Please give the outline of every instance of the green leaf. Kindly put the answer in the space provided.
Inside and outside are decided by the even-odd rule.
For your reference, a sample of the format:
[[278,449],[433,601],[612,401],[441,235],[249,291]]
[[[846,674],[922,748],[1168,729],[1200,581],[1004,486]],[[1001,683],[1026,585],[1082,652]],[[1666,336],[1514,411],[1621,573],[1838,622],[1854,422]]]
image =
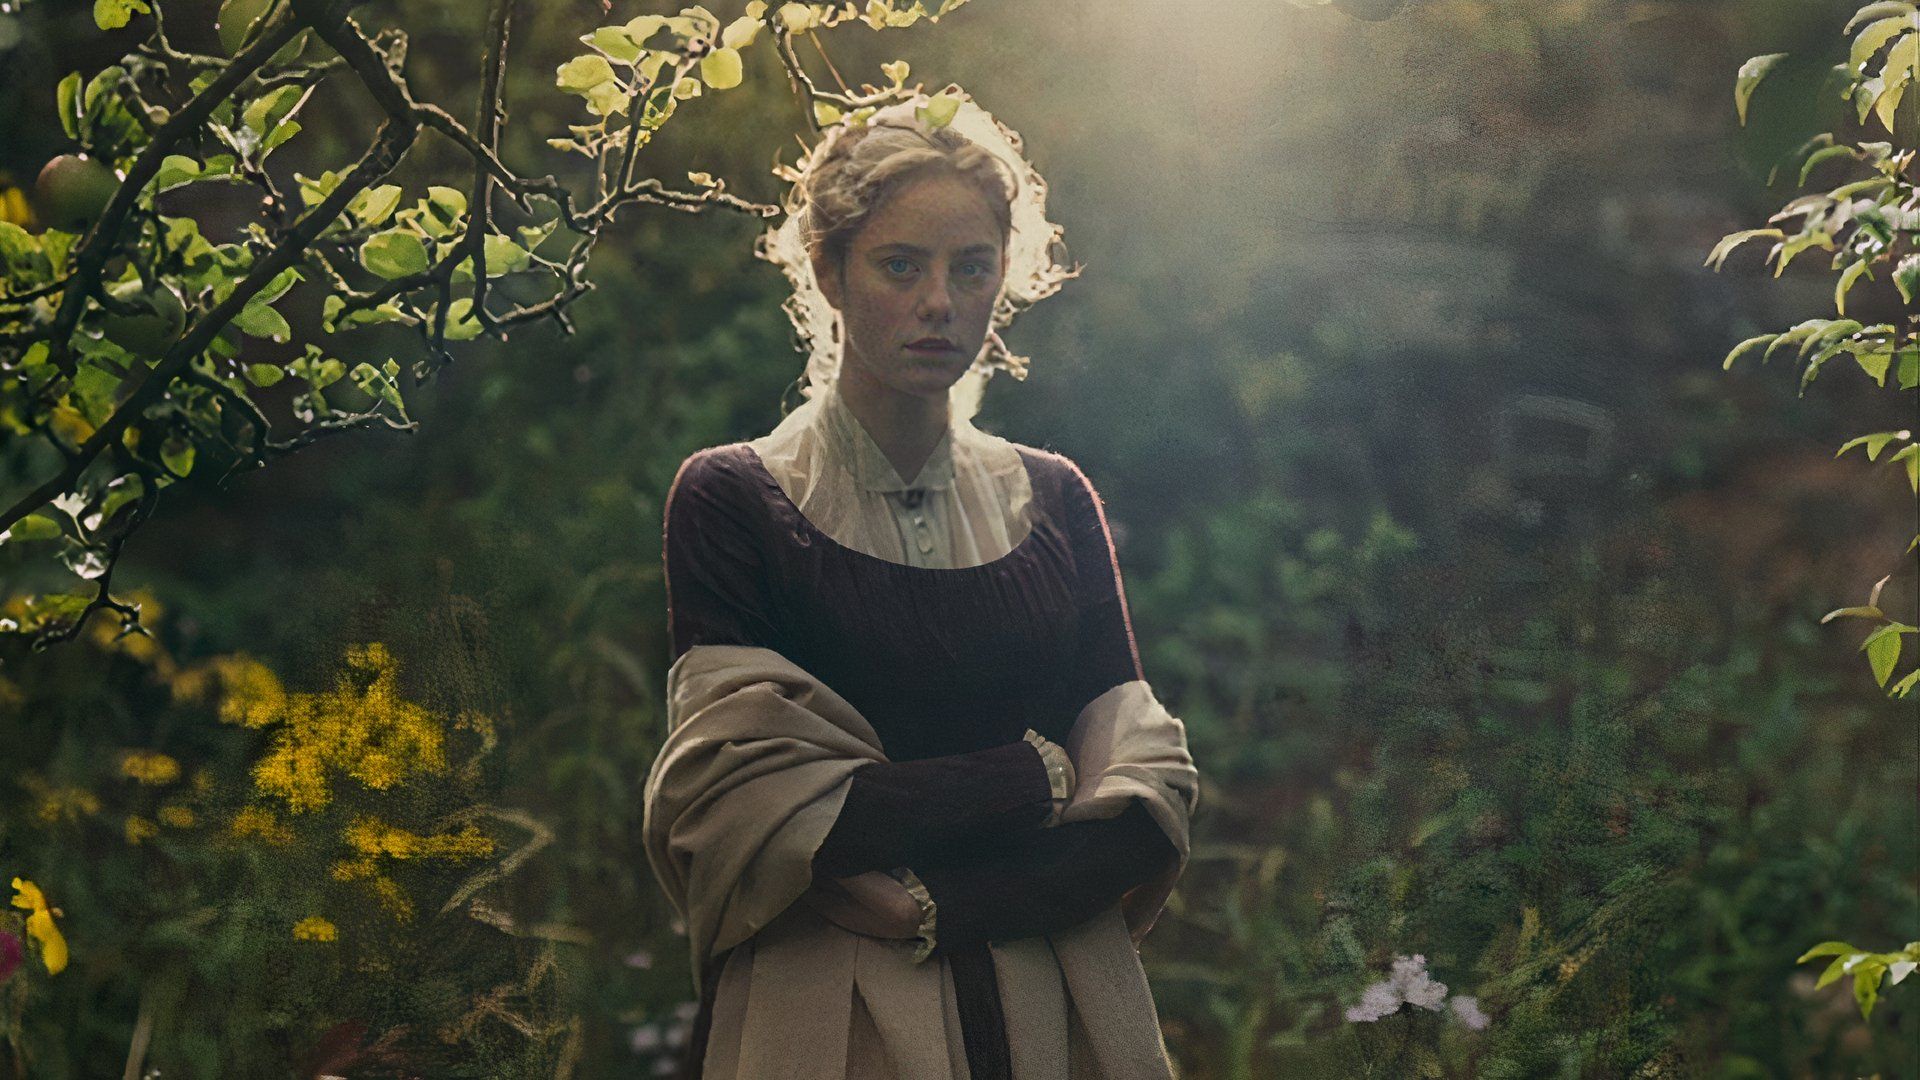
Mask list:
[[375,234],[361,246],[360,255],[362,265],[371,272],[389,280],[395,280],[428,270],[429,260],[425,247],[419,236],[409,231],[394,229]]
[[743,75],[743,64],[739,52],[734,48],[723,47],[712,50],[700,60],[700,77],[707,85],[717,90],[733,88],[741,83]]
[[1805,321],[1776,336],[1773,342],[1768,345],[1762,356],[1762,364],[1768,362],[1772,354],[1780,348],[1804,342],[1810,335],[1817,333],[1832,324],[1830,320],[1815,319]]
[[1889,458],[1889,463],[1904,462],[1910,486],[1916,494],[1920,494],[1920,443],[1911,443]]
[[1749,102],[1758,85],[1771,69],[1789,54],[1777,53],[1753,57],[1739,68],[1735,91],[1735,99],[1740,125],[1745,126]]
[[472,302],[470,298],[460,298],[453,301],[447,309],[447,319],[445,336],[447,340],[456,341],[472,340],[481,334],[482,327],[478,319],[471,315]]
[[1714,247],[1703,264],[1719,270],[1730,253],[1740,245],[1757,238],[1783,239],[1785,235],[1784,231],[1776,228],[1762,228],[1737,232],[1723,237]]
[[263,158],[272,151],[296,135],[302,128],[298,121],[286,120],[278,124],[265,136],[260,145],[260,153]]
[[586,92],[586,104],[589,111],[598,116],[605,117],[625,113],[627,108],[628,94],[625,88],[617,82],[608,82],[597,85]]
[[1836,285],[1834,298],[1837,314],[1844,316],[1846,296],[1858,278],[1869,271],[1869,260],[1861,259],[1852,263],[1841,275]]
[[1868,655],[1869,662],[1878,684],[1884,687],[1900,657],[1902,646],[1902,636],[1895,625],[1889,624],[1876,629],[1863,642],[1861,647]]
[[1881,47],[1904,29],[1916,27],[1914,14],[1906,13],[1885,18],[1868,25],[1855,39],[1851,50],[1850,61],[1851,68],[1857,71],[1861,69]]
[[490,234],[484,238],[483,246],[486,274],[490,277],[526,270],[531,262],[531,257],[528,251],[504,235]]
[[465,194],[456,188],[440,185],[429,186],[427,202],[434,215],[450,226],[455,223],[467,212],[468,204]]
[[246,365],[244,372],[248,380],[258,387],[270,387],[281,381],[286,375],[285,369],[277,364],[256,363]]
[[1772,341],[1780,335],[1772,334],[1763,334],[1742,341],[1731,350],[1723,362],[1723,370],[1730,370],[1735,361],[1742,355],[1761,344]]
[[1860,969],[1854,972],[1854,997],[1861,1010],[1863,1018],[1869,1020],[1878,996],[1878,985],[1885,971],[1885,965],[1877,961],[1870,961],[1860,965]]
[[291,330],[283,316],[266,304],[253,302],[244,306],[232,320],[232,324],[251,336],[268,338],[277,342],[284,342],[290,339]]
[[258,135],[265,135],[300,106],[312,92],[313,86],[286,85],[278,87],[255,99],[247,105],[243,113],[243,122]]
[[192,183],[202,175],[202,165],[194,158],[183,155],[174,154],[165,156],[154,180],[156,192],[165,192]]
[[[395,408],[403,420],[407,418],[405,407],[394,378],[394,374],[383,371],[366,362],[361,362],[352,369],[351,375],[358,386],[369,395]],[[388,360],[390,367],[393,362]]]
[[1799,178],[1799,184],[1805,185],[1813,171],[1821,164],[1837,157],[1855,158],[1857,154],[1851,146],[1840,145],[1827,147],[1810,155],[1803,164]]
[[916,110],[916,116],[931,128],[945,127],[955,117],[961,100],[953,95],[939,94],[930,98],[926,106]]
[[1823,624],[1839,617],[1852,617],[1877,619],[1885,619],[1885,614],[1879,607],[1871,605],[1847,607],[1835,610],[1824,615],[1819,621]]
[[[1905,698],[1920,683],[1920,668],[1911,671],[1889,689],[1889,697]],[[1904,970],[1900,976],[1892,980],[1897,983],[1900,977],[1904,977]],[[1902,965],[1895,964],[1896,969]]]
[[58,522],[43,512],[36,511],[23,517],[4,533],[0,535],[0,541],[27,541],[59,539],[64,533]]
[[1799,254],[1811,248],[1816,247],[1831,251],[1834,246],[1832,236],[1822,229],[1808,233],[1803,233],[1785,240],[1777,246],[1779,257],[1775,267],[1774,277],[1778,278],[1792,260]]
[[279,300],[297,283],[304,279],[296,267],[288,267],[277,274],[262,289],[249,299],[249,304],[270,304]]
[[558,66],[556,70],[556,85],[563,90],[583,95],[595,87],[607,82],[615,80],[616,76],[606,57],[593,54],[585,54],[574,58]]
[[398,206],[402,195],[402,187],[392,184],[384,184],[364,190],[348,203],[347,210],[361,226],[379,225],[390,217]]
[[1884,386],[1887,372],[1893,357],[1891,351],[1883,349],[1865,349],[1853,352],[1854,358],[1863,371],[1876,381],[1878,385]]
[[300,188],[303,204],[308,207],[313,207],[324,201],[337,187],[343,177],[332,170],[326,170],[317,178],[309,179],[296,172],[293,177]]
[[1817,348],[1831,344],[1835,339],[1864,330],[1864,326],[1856,320],[1841,319],[1827,322],[1804,340],[1799,350],[1799,356],[1804,359]]
[[81,114],[79,104],[81,77],[79,71],[73,71],[61,80],[57,88],[57,110],[62,127],[69,139],[77,140],[80,135]]
[[1884,0],[1868,4],[1857,10],[1843,29],[1842,33],[1852,33],[1856,26],[1878,19],[1899,15],[1912,15],[1918,10],[1913,3],[1902,0]]
[[1907,439],[1912,436],[1909,430],[1870,433],[1850,440],[1837,451],[1835,457],[1840,456],[1856,446],[1865,446],[1870,461],[1876,460],[1888,443],[1895,439]]
[[638,58],[642,50],[625,31],[622,27],[607,26],[599,28],[582,40],[616,60],[629,63]]
[[1920,254],[1909,254],[1902,259],[1893,272],[1893,280],[1903,299],[1909,305],[1913,304],[1916,294],[1920,294]]
[[1906,390],[1920,388],[1920,347],[1910,347],[1900,350],[1897,381],[1900,388]]
[[629,20],[623,27],[624,31],[636,45],[644,46],[648,40],[668,25],[667,17],[658,15],[642,15]]
[[517,230],[521,238],[521,245],[530,252],[535,251],[560,224],[560,218],[556,216],[552,220],[538,225],[528,226],[520,226]]
[[1874,101],[1874,110],[1883,127],[1891,134],[1894,129],[1896,113],[1916,70],[1920,70],[1920,34],[1908,34],[1900,39],[1889,52],[1881,76],[1885,89]]
[[161,448],[161,459],[168,469],[178,476],[184,477],[190,474],[195,461],[195,448],[192,443],[183,439],[169,438],[164,441]]
[[151,11],[145,0],[95,0],[93,11],[95,22],[102,31],[116,29],[126,26],[134,13],[146,14]]
[[1848,954],[1836,956],[1829,966],[1825,969],[1816,982],[1815,989],[1821,989],[1842,977],[1851,966],[1851,961],[1861,954],[1853,952]]
[[727,25],[722,34],[722,43],[726,48],[741,49],[751,45],[762,25],[759,19],[743,14]]

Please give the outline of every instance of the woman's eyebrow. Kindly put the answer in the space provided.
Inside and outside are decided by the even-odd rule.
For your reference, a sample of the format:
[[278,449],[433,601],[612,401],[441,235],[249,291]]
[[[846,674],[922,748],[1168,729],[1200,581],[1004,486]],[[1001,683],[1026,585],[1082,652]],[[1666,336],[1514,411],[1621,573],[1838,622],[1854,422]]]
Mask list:
[[[902,242],[896,242],[876,246],[871,250],[874,255],[898,252],[925,258],[931,254],[929,250],[918,246]],[[961,249],[957,255],[988,254],[996,251],[995,246],[989,243],[977,243]]]

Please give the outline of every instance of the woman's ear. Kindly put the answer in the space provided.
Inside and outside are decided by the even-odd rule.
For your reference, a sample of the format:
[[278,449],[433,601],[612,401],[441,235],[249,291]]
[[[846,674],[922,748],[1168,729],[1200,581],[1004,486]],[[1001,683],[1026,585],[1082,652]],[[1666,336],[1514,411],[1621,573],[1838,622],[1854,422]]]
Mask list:
[[842,309],[842,284],[841,267],[838,261],[816,249],[810,256],[813,274],[817,285],[830,306],[837,312]]

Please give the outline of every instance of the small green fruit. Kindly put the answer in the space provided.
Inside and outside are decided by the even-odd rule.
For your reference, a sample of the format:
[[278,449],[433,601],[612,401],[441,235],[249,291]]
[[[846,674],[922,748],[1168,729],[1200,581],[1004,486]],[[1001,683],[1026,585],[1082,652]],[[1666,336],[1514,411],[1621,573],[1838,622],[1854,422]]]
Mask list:
[[104,164],[80,154],[66,154],[55,157],[44,166],[36,181],[35,198],[41,219],[50,227],[71,232],[82,232],[103,212],[120,185],[120,178]]

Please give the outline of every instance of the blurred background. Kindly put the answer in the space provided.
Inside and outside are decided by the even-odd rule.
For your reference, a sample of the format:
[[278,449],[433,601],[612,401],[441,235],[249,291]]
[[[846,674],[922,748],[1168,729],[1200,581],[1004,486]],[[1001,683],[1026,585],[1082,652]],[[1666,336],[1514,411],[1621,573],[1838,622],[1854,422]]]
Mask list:
[[[1188,874],[1141,952],[1183,1077],[1811,1077],[1920,1075],[1920,1024],[1908,985],[1890,989],[1870,1019],[1798,955],[1828,938],[1890,950],[1919,935],[1914,710],[1873,685],[1854,625],[1818,622],[1892,572],[1881,606],[1913,612],[1912,501],[1895,474],[1833,452],[1851,436],[1910,424],[1911,397],[1845,370],[1800,396],[1792,365],[1720,367],[1734,342],[1830,311],[1833,274],[1809,257],[1775,280],[1754,244],[1715,274],[1701,264],[1721,234],[1761,225],[1796,189],[1768,171],[1844,111],[1814,97],[1856,5],[1825,0],[1432,0],[1381,20],[1267,0],[977,0],[931,24],[877,34],[857,23],[819,35],[846,80],[880,82],[879,63],[904,58],[930,90],[955,81],[1024,138],[1082,274],[1007,332],[1032,374],[989,385],[980,426],[1075,458],[1106,497],[1148,680],[1186,726],[1204,787]],[[776,268],[751,257],[755,220],[634,207],[601,239],[571,337],[544,323],[483,343],[408,401],[421,430],[334,438],[222,487],[211,470],[173,487],[126,552],[114,586],[140,595],[154,640],[111,641],[110,628],[0,666],[0,876],[29,875],[59,904],[75,963],[63,975],[0,988],[0,1036],[31,1077],[118,1076],[146,1024],[145,1062],[162,1076],[639,1076],[670,1069],[692,997],[685,946],[640,850],[641,785],[664,733],[665,620],[659,547],[663,495],[688,452],[770,430],[800,369]],[[452,850],[387,850],[383,872],[341,877],[338,832],[248,815],[242,789],[271,734],[218,716],[247,684],[256,696],[391,693],[445,723],[447,773],[388,793],[340,776],[331,813],[474,824],[495,844],[489,878]],[[709,170],[746,198],[777,202],[806,126],[774,54],[761,45],[740,88],[689,101],[640,158],[649,176]],[[54,84],[116,61],[149,26],[101,33],[85,4],[49,0],[0,17],[0,168],[22,187],[67,143],[55,116]],[[547,0],[514,37],[504,157],[521,170],[583,180],[585,160],[544,146],[585,116],[552,75],[591,29],[663,7]],[[466,116],[475,98],[483,5],[387,0],[362,7],[363,24],[405,26],[414,93]],[[345,82],[324,87],[275,165],[313,173],[356,156],[372,134],[370,101]],[[1413,956],[1469,1008],[1350,1019],[1364,989]],[[394,182],[457,184],[458,154],[425,138]],[[214,4],[175,0],[166,11],[177,44],[212,49]],[[414,355],[408,337],[376,328],[336,338],[348,361]],[[1743,60],[1786,51],[1739,126],[1731,88]],[[238,187],[198,214],[207,233],[252,211]],[[178,779],[142,781],[124,763],[137,751],[179,763]],[[6,594],[51,588],[0,551]],[[317,334],[319,290],[286,307],[297,328]],[[487,904],[438,915],[439,900],[472,883]],[[1855,293],[1859,305],[1898,308],[1884,280]],[[40,480],[0,453],[9,492]],[[288,933],[310,914],[333,935]],[[298,352],[250,338],[264,359]]]

